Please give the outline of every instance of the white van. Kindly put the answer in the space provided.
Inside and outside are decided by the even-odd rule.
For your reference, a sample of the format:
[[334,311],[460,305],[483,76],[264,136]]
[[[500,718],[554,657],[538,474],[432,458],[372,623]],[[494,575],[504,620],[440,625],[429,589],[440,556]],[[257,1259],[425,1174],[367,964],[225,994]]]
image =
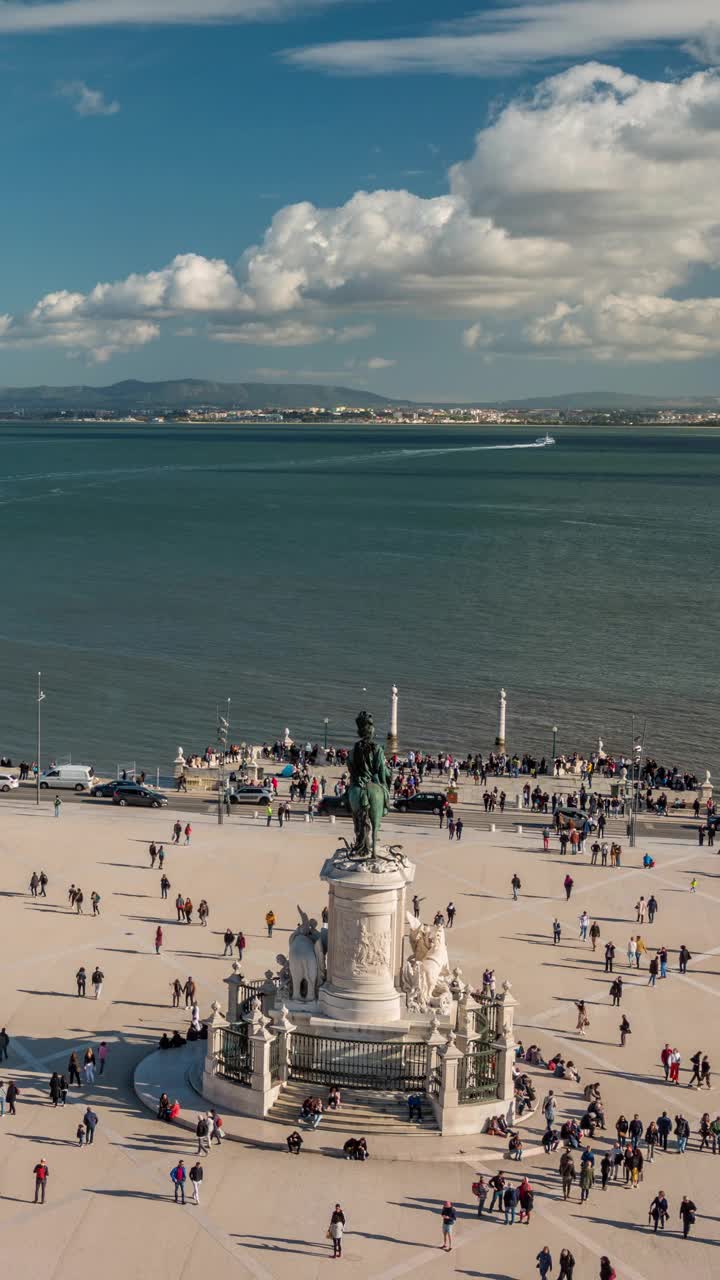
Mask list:
[[78,792],[89,790],[95,781],[93,767],[71,764],[62,764],[42,773],[39,784],[41,789],[53,788],[58,789],[72,789]]

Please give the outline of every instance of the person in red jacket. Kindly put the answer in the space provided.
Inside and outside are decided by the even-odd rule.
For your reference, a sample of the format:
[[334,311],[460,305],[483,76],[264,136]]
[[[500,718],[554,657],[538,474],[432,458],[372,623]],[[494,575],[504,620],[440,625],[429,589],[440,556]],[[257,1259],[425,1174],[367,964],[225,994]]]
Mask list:
[[45,1204],[45,1192],[46,1184],[49,1174],[49,1169],[43,1157],[34,1168],[35,1182],[35,1194],[34,1201],[36,1204],[40,1200],[41,1203]]

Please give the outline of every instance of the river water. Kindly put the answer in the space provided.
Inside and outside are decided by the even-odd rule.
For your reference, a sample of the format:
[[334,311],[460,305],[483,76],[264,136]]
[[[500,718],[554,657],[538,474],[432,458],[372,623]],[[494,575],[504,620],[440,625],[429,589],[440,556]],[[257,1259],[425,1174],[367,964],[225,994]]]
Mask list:
[[366,704],[385,736],[391,683],[399,685],[402,744],[486,750],[494,741],[498,689],[508,693],[508,744],[548,753],[556,723],[559,749],[593,746],[600,734],[609,750],[630,750],[632,712],[650,753],[664,761],[717,770],[719,765],[717,676],[720,432],[712,429],[551,428],[558,445],[533,449],[537,428],[55,425],[26,423],[1,426],[0,520],[5,555],[0,648],[3,693],[0,750],[35,758],[36,672],[43,671],[43,765],[52,756],[109,768],[118,763],[166,771],[178,747],[202,749],[214,737],[216,708],[231,697],[231,738],[269,741],[288,726],[294,737],[322,740],[327,716],[330,741],[349,742],[356,712]]

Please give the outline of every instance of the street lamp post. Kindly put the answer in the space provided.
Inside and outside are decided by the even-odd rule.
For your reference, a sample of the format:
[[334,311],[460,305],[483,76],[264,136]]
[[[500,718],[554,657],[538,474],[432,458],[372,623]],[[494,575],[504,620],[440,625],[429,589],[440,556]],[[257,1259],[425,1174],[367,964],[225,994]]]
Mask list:
[[225,759],[228,742],[230,715],[230,698],[227,698],[227,717],[222,717],[218,711],[217,724],[217,742],[220,753],[220,772],[218,782],[218,805],[217,818],[219,826],[223,824],[223,808],[225,800]]
[[36,763],[37,767],[36,772],[36,804],[39,805],[40,801],[40,779],[41,731],[41,705],[45,695],[41,688],[41,672],[38,672],[37,697],[37,748]]
[[324,748],[327,752],[328,742],[328,736],[329,718],[325,716],[324,721]]
[[557,744],[558,726],[554,725],[552,728],[552,761],[554,767],[554,762],[557,757]]

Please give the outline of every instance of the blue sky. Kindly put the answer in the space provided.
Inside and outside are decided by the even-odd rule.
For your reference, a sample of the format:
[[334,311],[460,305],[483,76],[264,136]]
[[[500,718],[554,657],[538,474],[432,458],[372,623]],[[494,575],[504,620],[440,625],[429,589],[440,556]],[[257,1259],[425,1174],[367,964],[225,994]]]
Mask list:
[[603,387],[664,393],[720,392],[720,290],[717,286],[720,113],[720,28],[713,25],[714,0],[547,0],[516,6],[411,0],[287,2],[283,0],[64,0],[24,4],[6,0],[0,11],[5,246],[0,307],[0,382],[16,384],[166,377],[338,381],[389,394],[470,400]]

